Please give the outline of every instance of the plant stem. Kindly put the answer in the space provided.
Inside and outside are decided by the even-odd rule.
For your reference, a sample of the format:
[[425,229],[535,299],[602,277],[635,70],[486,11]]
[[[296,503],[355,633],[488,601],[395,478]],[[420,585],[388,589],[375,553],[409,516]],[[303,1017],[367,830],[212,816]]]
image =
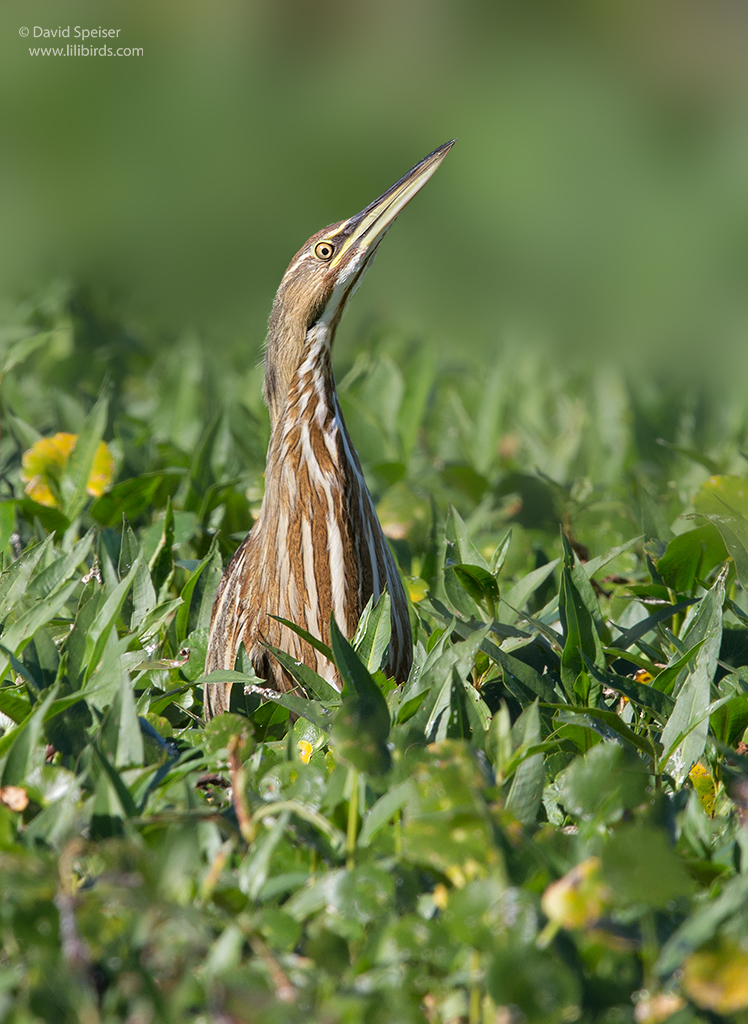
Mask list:
[[641,956],[644,974],[644,987],[652,992],[656,989],[656,979],[654,975],[654,964],[657,959],[658,951],[656,922],[653,910],[649,908],[642,917],[640,924],[642,936],[642,943]]
[[482,995],[478,981],[480,969],[480,953],[476,950],[472,950],[470,957],[470,972],[473,977],[469,997],[469,1024],[481,1024],[481,999]]
[[246,783],[244,770],[239,754],[239,749],[244,737],[236,734],[230,741],[228,747],[228,757],[234,807],[239,827],[242,837],[248,846],[252,845],[256,836],[255,829],[251,819],[251,814],[245,789]]
[[358,814],[359,782],[359,771],[351,768],[349,777],[351,789],[349,800],[347,830],[346,851],[347,855],[346,866],[349,870],[353,868],[357,836]]

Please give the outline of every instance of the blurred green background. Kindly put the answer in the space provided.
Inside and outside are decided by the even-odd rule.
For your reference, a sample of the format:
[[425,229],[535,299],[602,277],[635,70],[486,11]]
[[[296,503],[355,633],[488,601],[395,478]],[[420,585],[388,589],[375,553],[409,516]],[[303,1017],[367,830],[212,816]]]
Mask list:
[[[377,324],[425,339],[446,359],[496,363],[506,345],[538,348],[548,362],[628,360],[654,374],[709,369],[739,385],[748,322],[745,282],[748,259],[748,10],[741,3],[716,0],[497,3],[492,0],[381,0],[377,3],[288,0],[158,0],[5,0],[0,13],[0,225],[0,291],[4,323],[19,317],[57,280],[83,286],[150,346],[166,346],[190,333],[251,363],[259,352],[272,297],[289,258],[313,231],[362,208],[437,144],[457,136],[458,144],[441,170],[397,224],[342,325],[340,359]],[[29,46],[51,43],[18,36],[20,26],[120,27],[119,44],[145,49],[142,57],[30,57]]]

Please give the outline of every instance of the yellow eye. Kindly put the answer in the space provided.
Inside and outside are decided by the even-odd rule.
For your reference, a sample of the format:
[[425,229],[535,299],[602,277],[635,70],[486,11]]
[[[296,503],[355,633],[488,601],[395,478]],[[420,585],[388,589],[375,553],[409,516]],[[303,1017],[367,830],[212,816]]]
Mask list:
[[317,258],[326,262],[330,260],[335,252],[335,248],[330,242],[322,241],[315,246],[314,253]]

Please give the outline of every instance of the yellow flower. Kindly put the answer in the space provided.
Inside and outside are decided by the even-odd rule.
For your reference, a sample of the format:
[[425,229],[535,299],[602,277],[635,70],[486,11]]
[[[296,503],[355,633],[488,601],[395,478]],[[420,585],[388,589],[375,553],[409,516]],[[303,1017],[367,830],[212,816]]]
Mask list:
[[[42,438],[23,454],[21,478],[26,484],[25,491],[36,503],[49,507],[59,507],[59,481],[77,442],[77,434],[59,432],[51,438]],[[87,493],[93,497],[100,497],[111,484],[115,466],[113,457],[106,443],[101,441],[96,451],[87,484]]]
[[689,773],[689,777],[705,811],[709,816],[713,816],[715,801],[715,783],[706,767],[701,762],[697,762],[692,768]]
[[652,995],[647,994],[637,1002],[634,1012],[634,1019],[637,1024],[660,1024],[685,1007],[685,1001],[675,993],[665,993],[659,992]]
[[432,898],[434,903],[437,908],[443,910],[446,908],[448,901],[448,891],[446,886],[442,883],[438,883],[435,887],[432,893]]
[[445,873],[454,887],[458,889],[464,888],[466,884],[467,880],[461,867],[456,864],[451,864],[445,868]]
[[748,1008],[748,951],[725,939],[715,948],[698,950],[689,956],[684,965],[683,988],[690,999],[700,1007],[724,1015]]
[[428,592],[428,587],[426,583],[423,579],[416,577],[408,577],[406,580],[406,585],[411,602],[414,604],[419,602],[425,598]]
[[100,497],[111,485],[113,479],[115,467],[114,459],[106,443],[102,441],[98,445],[91,468],[86,487],[87,493],[93,497]]
[[298,740],[299,758],[305,763],[309,763],[313,750],[312,744],[305,740]]
[[560,879],[548,886],[541,899],[541,905],[545,914],[554,925],[567,929],[583,928],[591,926],[601,917],[610,898],[610,893],[601,876],[599,858],[594,856],[588,858],[576,866]]

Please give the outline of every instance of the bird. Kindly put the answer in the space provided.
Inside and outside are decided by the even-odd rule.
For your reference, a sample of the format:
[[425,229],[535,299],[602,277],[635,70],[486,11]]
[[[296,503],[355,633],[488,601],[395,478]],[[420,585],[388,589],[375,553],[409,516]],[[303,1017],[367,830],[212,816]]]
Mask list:
[[[407,680],[413,656],[409,611],[399,572],[384,535],[341,409],[332,366],[333,340],[343,312],[375,256],[382,239],[404,207],[429,180],[454,144],[453,140],[435,149],[360,213],[316,232],[293,257],[280,283],[269,318],[264,360],[264,398],[269,411],[271,431],[267,455],[264,498],[255,523],[227,566],[214,597],[207,649],[205,673],[234,668],[242,643],[255,672],[271,690],[290,692],[298,685],[268,649],[269,644],[309,667],[339,691],[343,688],[336,668],[320,651],[277,618],[292,622],[325,644],[330,643],[330,615],[344,634],[351,638],[366,604],[388,590],[391,604],[391,635],[386,672],[398,682]],[[204,692],[204,718],[208,720],[229,709],[232,683],[207,681]]]

